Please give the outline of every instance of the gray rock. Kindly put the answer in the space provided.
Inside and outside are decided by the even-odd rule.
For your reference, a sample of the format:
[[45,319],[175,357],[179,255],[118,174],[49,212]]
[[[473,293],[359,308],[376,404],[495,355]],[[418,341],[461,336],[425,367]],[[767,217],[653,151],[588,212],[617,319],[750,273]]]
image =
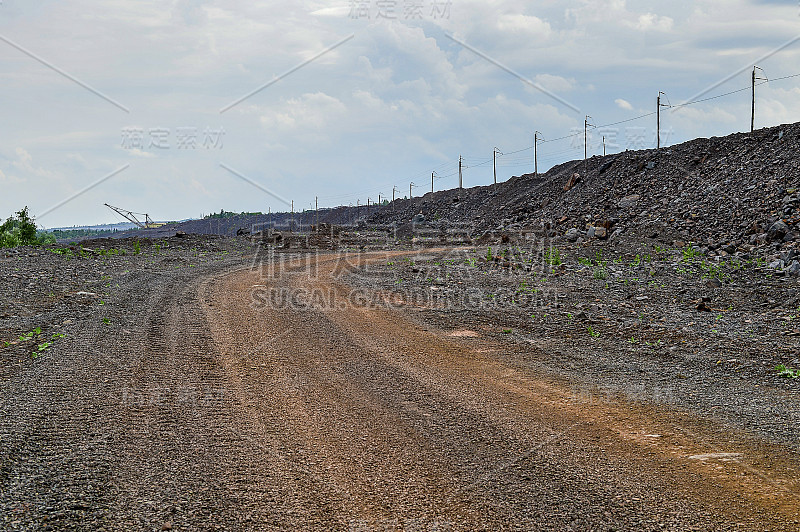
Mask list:
[[797,258],[797,253],[795,249],[790,249],[790,250],[782,252],[780,255],[780,260],[781,260],[786,263],[791,263],[796,256]]
[[787,274],[791,275],[796,276],[800,275],[800,263],[796,260],[794,260],[789,266],[789,267],[784,270]]
[[767,235],[770,240],[782,240],[786,235],[789,231],[789,227],[781,220],[777,220],[768,230]]
[[569,242],[575,242],[578,238],[579,234],[578,229],[574,228],[570,228],[566,233],[565,236]]
[[619,207],[626,208],[635,205],[639,201],[640,197],[639,195],[631,195],[625,197],[621,199],[619,203]]

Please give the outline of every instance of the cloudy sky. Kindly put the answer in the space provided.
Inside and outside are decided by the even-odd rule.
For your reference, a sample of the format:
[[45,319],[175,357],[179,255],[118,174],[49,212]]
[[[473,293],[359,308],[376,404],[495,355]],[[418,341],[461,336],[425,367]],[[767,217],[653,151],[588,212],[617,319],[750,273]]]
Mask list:
[[[498,180],[533,171],[533,131],[547,140],[539,146],[540,170],[583,155],[582,123],[588,114],[594,126],[589,153],[602,153],[602,135],[608,152],[655,145],[655,116],[637,117],[654,112],[658,90],[673,105],[749,88],[751,65],[758,64],[770,82],[758,86],[756,128],[800,120],[800,78],[777,79],[800,73],[800,8],[796,0],[705,0],[691,1],[600,0],[552,1],[484,0],[252,1],[236,0],[0,0],[0,104],[3,118],[0,133],[0,216],[5,217],[26,204],[45,227],[119,221],[103,204],[108,202],[161,220],[190,218],[221,209],[241,211],[289,210],[283,201],[294,200],[296,210],[309,209],[318,195],[320,206],[346,205],[409,192],[409,183],[416,182],[415,195],[430,191],[430,172],[437,171],[436,189],[457,187],[457,161],[463,155],[465,187],[492,183],[492,151],[498,147]],[[662,113],[662,138],[669,145],[700,136],[720,135],[749,129],[750,89]]]

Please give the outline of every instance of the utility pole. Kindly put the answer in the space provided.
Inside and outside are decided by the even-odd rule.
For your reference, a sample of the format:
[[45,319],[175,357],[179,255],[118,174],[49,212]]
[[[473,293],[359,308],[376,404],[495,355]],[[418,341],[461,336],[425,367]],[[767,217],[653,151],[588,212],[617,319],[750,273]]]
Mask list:
[[606,156],[606,151],[605,136],[602,136],[603,151],[603,155]]
[[763,73],[763,69],[754,65],[752,73],[752,96],[751,119],[751,127],[750,132],[753,133],[754,129],[755,103],[755,88],[757,80],[764,80],[768,81],[768,78],[764,77],[757,77],[756,70],[757,69]]
[[538,155],[537,151],[538,135],[542,133],[535,131],[534,136],[534,160],[535,172],[535,176],[538,177]]
[[291,208],[290,227],[290,232],[293,232],[294,222],[294,217],[293,200],[291,200]]
[[462,164],[462,156],[459,156],[459,188],[463,188],[463,183]]
[[496,161],[496,156],[499,152],[502,156],[502,152],[496,147],[495,146],[493,153],[493,163],[494,183],[496,186],[497,182]]
[[395,192],[400,190],[395,186],[393,186],[393,192],[392,207],[393,213],[395,210]]
[[[585,150],[584,165],[584,174],[588,173],[587,172],[588,147],[588,134],[589,120],[591,117],[587,114],[585,118],[584,139]],[[593,124],[592,127],[596,127]]]
[[409,186],[409,198],[410,200],[413,196],[412,195],[412,191],[414,183],[412,181]]
[[370,203],[371,200],[368,196],[367,207],[367,218],[369,217],[369,213]]
[[435,172],[432,172],[431,175],[431,193],[435,192],[434,191],[434,178]]
[[315,196],[315,207],[316,223],[317,231],[319,231],[319,221],[318,202],[318,198],[319,197]]
[[668,99],[668,104],[661,104],[661,95],[667,96],[663,91],[659,91],[657,99],[657,149],[660,149],[660,111],[662,107],[670,107],[669,101]]

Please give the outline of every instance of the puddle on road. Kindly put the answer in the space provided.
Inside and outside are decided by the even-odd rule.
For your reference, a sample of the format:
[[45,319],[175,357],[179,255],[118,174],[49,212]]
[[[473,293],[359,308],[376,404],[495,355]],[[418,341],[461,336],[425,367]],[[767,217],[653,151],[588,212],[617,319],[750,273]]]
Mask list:
[[475,338],[481,336],[477,332],[470,330],[458,330],[450,332],[447,336],[454,337],[458,337]]
[[732,461],[740,459],[742,457],[741,453],[709,453],[705,454],[700,454],[688,456],[688,459],[704,461],[711,460]]

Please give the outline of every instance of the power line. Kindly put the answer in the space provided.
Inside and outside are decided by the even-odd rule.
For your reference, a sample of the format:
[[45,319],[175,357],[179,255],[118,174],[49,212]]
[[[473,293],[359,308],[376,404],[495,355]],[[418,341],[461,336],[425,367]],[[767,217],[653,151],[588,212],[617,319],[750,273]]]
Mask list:
[[[460,157],[459,162],[451,161],[444,162],[434,168],[434,180],[448,179],[460,174],[463,169],[483,167],[493,162],[494,158],[486,159],[478,157]],[[767,83],[781,81],[800,77],[799,73],[753,83],[749,86],[698,100],[691,101],[675,105],[667,104],[663,106],[676,110],[693,105],[711,101],[747,91]],[[513,155],[533,150],[536,146],[530,145],[519,149],[503,153],[496,152],[497,166],[507,168],[531,164],[527,157],[508,157]],[[387,183],[365,191],[320,197],[321,199],[334,200],[359,197],[368,194],[372,194],[376,191],[392,184]],[[567,149],[550,152],[539,158],[546,162],[559,159],[566,155],[574,153],[584,146],[571,146]],[[610,127],[632,122],[657,115],[658,111],[654,111],[626,119],[596,126],[597,129]],[[571,139],[576,140],[582,132],[576,128],[572,133],[551,139],[538,139],[538,144],[547,144]],[[413,179],[427,179],[429,171],[414,174]],[[422,185],[412,185],[410,190],[422,187]],[[395,184],[405,179],[401,178],[394,181]]]

